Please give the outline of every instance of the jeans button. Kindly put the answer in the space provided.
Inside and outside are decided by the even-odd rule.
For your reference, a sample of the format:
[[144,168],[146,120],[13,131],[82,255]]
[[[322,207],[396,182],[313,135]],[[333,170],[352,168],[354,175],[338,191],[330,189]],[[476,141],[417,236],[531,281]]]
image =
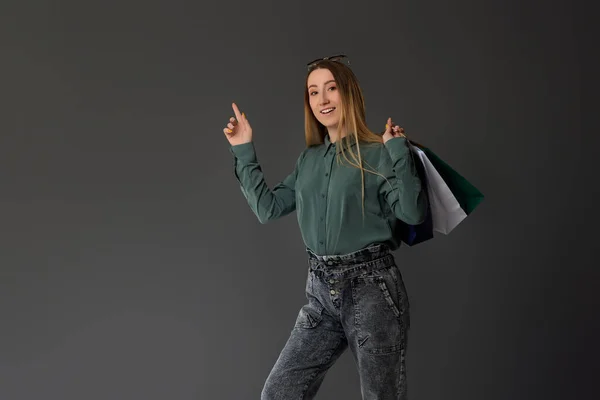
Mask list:
[[334,279],[330,279],[329,282],[331,284],[335,283],[335,280]]

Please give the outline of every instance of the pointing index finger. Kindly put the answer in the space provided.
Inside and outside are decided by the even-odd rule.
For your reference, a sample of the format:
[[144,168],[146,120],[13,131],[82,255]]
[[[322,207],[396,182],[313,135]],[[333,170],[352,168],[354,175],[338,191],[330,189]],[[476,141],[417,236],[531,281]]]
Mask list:
[[242,117],[240,111],[235,103],[232,103],[232,107],[235,114],[236,119],[240,122],[242,121]]

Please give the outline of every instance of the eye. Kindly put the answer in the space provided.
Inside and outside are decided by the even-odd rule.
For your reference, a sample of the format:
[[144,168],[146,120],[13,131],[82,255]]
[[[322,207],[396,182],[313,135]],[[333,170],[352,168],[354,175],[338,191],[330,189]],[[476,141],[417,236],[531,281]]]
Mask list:
[[329,90],[336,90],[337,89],[336,86],[333,86],[329,87]]
[[308,93],[310,94],[308,95],[312,96],[316,94],[318,92],[314,91],[313,91]]

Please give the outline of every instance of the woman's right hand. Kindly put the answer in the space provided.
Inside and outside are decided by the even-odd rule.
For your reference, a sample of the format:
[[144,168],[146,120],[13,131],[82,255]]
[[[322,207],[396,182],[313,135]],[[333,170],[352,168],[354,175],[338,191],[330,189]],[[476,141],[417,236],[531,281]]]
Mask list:
[[244,113],[240,113],[239,109],[235,103],[232,103],[232,107],[235,115],[235,117],[231,117],[228,124],[226,128],[223,129],[225,135],[227,139],[232,146],[247,143],[252,141],[252,129]]

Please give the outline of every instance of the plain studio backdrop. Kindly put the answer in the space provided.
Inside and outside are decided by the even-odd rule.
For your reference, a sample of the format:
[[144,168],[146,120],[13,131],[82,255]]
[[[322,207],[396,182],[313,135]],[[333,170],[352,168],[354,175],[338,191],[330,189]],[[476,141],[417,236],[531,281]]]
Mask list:
[[[260,164],[271,187],[290,173],[303,146],[303,87],[308,60],[342,52],[348,54],[366,95],[368,125],[380,133],[390,115],[410,136],[431,148],[487,195],[480,207],[451,234],[394,253],[405,280],[413,311],[407,363],[410,399],[505,399],[596,398],[584,390],[594,374],[591,340],[598,333],[596,285],[585,242],[598,232],[584,224],[593,218],[592,198],[584,194],[584,148],[580,117],[580,58],[573,7],[519,1],[218,2],[116,1],[35,1],[1,6],[0,215],[0,400],[191,399],[258,400],[263,383],[288,336],[304,298],[307,261],[295,214],[262,226],[249,208],[233,175],[233,159],[222,131],[236,101],[251,121]],[[358,374],[348,351],[328,373],[317,399],[360,399]]]

